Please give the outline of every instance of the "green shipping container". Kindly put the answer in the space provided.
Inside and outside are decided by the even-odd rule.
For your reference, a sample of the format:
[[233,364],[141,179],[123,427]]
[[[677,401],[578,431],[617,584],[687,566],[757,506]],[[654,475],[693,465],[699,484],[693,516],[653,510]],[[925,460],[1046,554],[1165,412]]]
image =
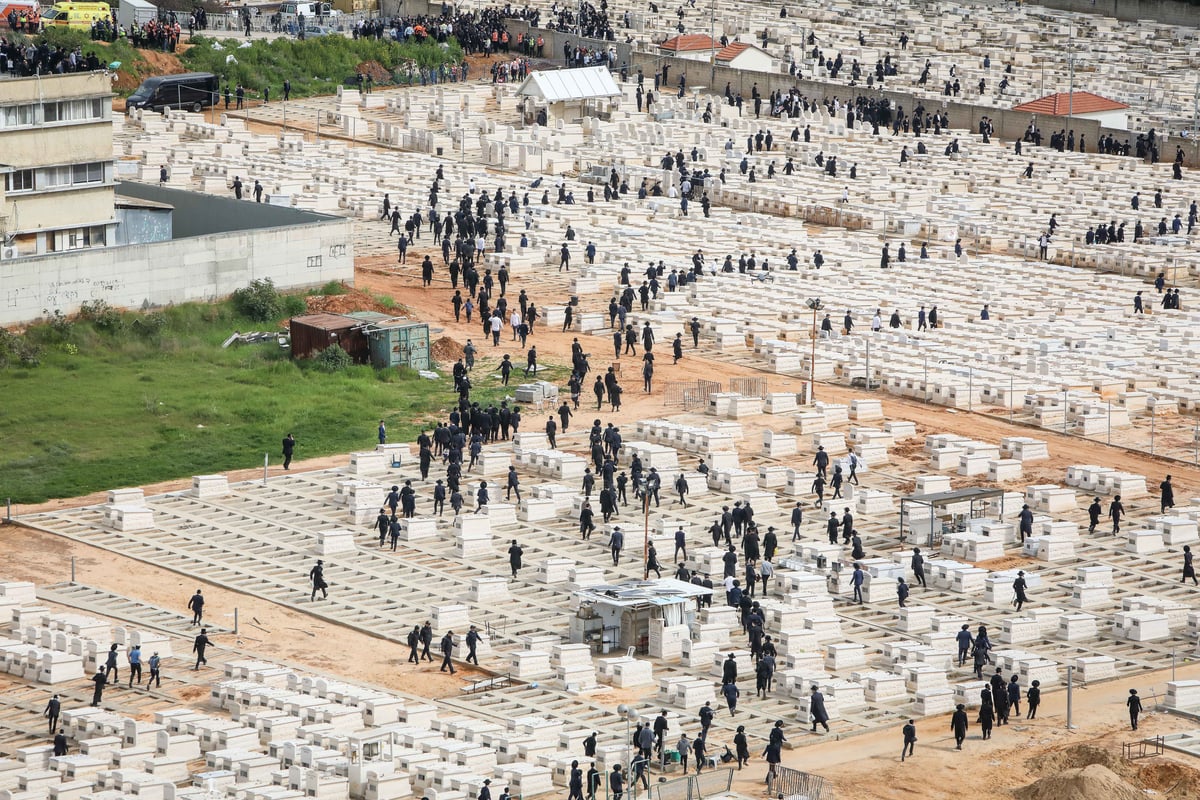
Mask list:
[[430,341],[428,325],[423,323],[399,323],[392,325],[372,328],[369,332],[370,344],[370,358],[373,366],[379,369],[404,366],[419,370],[428,370],[430,365]]

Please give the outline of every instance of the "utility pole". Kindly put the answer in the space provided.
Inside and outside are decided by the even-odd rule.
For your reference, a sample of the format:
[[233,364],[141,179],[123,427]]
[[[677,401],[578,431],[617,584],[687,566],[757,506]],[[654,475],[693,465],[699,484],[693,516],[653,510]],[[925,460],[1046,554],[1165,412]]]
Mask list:
[[1069,71],[1068,116],[1067,124],[1068,130],[1070,129],[1073,110],[1074,67],[1073,36],[1073,21],[1069,21],[1068,57]]
[[1194,94],[1193,115],[1193,122],[1190,134],[1193,142],[1194,152],[1194,161],[1200,157],[1200,138],[1197,134],[1197,126],[1200,121],[1200,75],[1198,75]]
[[715,81],[716,56],[717,52],[715,34],[715,0],[711,0],[710,7],[710,37],[711,59],[710,82],[710,94],[714,87]]

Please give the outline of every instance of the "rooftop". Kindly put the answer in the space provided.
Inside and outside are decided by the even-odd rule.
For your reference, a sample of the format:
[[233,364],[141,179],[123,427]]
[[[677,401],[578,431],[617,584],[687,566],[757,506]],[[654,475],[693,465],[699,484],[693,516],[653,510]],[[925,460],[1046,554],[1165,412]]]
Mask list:
[[717,50],[720,46],[719,42],[707,35],[695,34],[687,34],[674,37],[663,42],[659,45],[660,49],[676,52],[685,52],[710,50]]
[[736,42],[732,42],[717,52],[715,57],[717,61],[731,61],[753,46],[746,43]]
[[620,96],[622,92],[606,67],[586,67],[577,69],[545,70],[531,73],[518,87],[517,94],[521,96],[529,96],[543,99],[548,102],[556,102]]
[[1128,109],[1128,105],[1088,92],[1056,93],[1013,107],[1014,111],[1063,116],[1069,114],[1085,114]]

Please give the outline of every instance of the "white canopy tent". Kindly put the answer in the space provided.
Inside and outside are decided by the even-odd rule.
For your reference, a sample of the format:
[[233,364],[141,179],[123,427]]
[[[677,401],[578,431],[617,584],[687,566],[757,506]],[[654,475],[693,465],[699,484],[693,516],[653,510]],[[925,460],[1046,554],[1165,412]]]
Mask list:
[[585,117],[607,115],[622,94],[611,73],[605,66],[533,72],[516,88],[527,123],[549,124],[551,120],[575,122]]

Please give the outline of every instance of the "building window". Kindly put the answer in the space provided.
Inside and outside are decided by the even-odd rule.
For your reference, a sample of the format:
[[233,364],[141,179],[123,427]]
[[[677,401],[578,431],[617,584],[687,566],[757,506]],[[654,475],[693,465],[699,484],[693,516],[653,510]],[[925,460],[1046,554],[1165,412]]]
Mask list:
[[31,169],[15,171],[6,175],[5,185],[7,193],[11,193],[30,192],[34,190],[34,179],[35,171]]
[[72,100],[43,103],[43,122],[52,123],[90,120],[103,118],[103,104],[99,98]]
[[93,162],[91,163],[74,165],[72,168],[73,173],[71,182],[75,185],[101,183],[104,181],[104,166],[103,162]]
[[104,246],[106,242],[106,228],[102,226],[91,226],[82,228],[66,230],[59,234],[65,239],[65,249],[70,250]]
[[7,128],[11,127],[32,126],[36,121],[35,106],[31,104],[0,107],[0,127]]

